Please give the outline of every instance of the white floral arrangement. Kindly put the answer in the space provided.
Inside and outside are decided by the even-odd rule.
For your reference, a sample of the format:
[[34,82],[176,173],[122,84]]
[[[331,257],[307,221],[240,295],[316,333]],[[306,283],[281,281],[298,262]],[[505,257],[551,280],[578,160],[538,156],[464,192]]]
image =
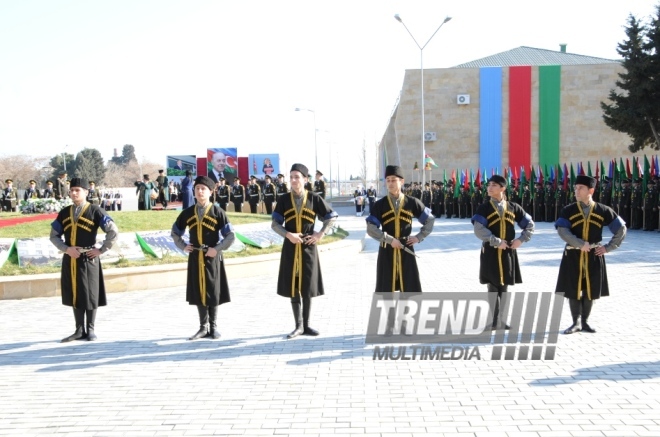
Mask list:
[[19,204],[20,211],[24,214],[42,214],[57,213],[64,208],[72,204],[72,200],[68,198],[60,200],[57,200],[53,198],[47,198],[45,199],[35,199],[21,200]]

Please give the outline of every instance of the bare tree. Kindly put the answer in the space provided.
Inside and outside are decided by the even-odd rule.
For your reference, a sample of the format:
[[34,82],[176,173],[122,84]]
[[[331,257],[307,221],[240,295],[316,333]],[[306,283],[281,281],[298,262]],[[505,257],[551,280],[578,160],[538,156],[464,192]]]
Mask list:
[[10,178],[13,182],[13,186],[18,189],[24,189],[28,187],[30,180],[34,179],[37,183],[37,188],[44,188],[47,179],[52,169],[49,165],[50,158],[42,156],[36,157],[25,155],[9,155],[0,157],[0,186],[5,187],[5,180]]

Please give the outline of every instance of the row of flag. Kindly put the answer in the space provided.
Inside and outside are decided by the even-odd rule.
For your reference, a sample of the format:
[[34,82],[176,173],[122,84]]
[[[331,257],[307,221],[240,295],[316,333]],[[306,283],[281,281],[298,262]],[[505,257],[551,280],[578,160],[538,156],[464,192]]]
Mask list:
[[[648,182],[654,178],[660,176],[660,168],[657,155],[649,159],[645,154],[643,162],[641,158],[633,157],[631,162],[630,158],[626,158],[625,165],[623,158],[613,159],[608,162],[602,161],[596,163],[594,172],[589,161],[586,167],[580,162],[575,165],[571,164],[544,166],[529,166],[529,173],[524,166],[504,168],[502,176],[506,177],[509,188],[521,188],[527,185],[533,193],[532,185],[538,183],[545,186],[550,181],[555,190],[560,184],[565,191],[574,185],[576,175],[585,175],[596,178],[600,182],[599,189],[603,181],[608,180],[612,181],[611,189],[614,192],[624,179],[638,180],[642,178],[642,190],[645,195]],[[461,188],[469,189],[472,194],[476,188],[481,189],[483,184],[488,178],[487,171],[484,167],[483,172],[479,168],[475,174],[473,169],[452,169],[450,177],[447,177],[447,170],[443,170],[443,182],[446,186],[450,180],[454,186],[454,194],[457,198]],[[432,158],[427,154],[424,161],[424,169],[430,171],[437,166]],[[490,174],[501,174],[498,168],[492,168]],[[419,167],[416,161],[413,169],[419,172]]]

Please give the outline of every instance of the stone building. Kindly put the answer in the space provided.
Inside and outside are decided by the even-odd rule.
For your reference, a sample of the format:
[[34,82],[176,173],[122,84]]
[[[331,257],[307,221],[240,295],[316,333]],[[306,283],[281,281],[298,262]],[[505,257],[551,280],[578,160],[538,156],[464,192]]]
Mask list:
[[[450,68],[424,70],[425,153],[431,157],[438,167],[424,174],[424,180],[437,179],[444,169],[488,169],[525,166],[528,172],[530,166],[570,163],[605,161],[620,157],[632,156],[627,147],[631,142],[627,135],[612,130],[604,124],[600,102],[605,101],[623,69],[619,61],[567,53],[563,44],[560,51],[522,47]],[[401,94],[379,146],[380,165],[397,164],[402,166],[408,181],[422,179],[421,171],[412,171],[416,161],[422,169],[420,70],[406,70]]]

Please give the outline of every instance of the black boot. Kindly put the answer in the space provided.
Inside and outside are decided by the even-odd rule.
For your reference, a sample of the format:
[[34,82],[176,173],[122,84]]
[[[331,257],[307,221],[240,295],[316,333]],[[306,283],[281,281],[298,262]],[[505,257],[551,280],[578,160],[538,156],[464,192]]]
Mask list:
[[215,339],[220,339],[221,335],[217,327],[217,320],[218,306],[209,306],[210,333],[209,334],[210,338]]
[[304,329],[303,331],[303,335],[314,336],[318,336],[319,332],[313,328],[309,327],[309,319],[311,308],[311,297],[307,297],[303,299],[303,325]]
[[287,339],[295,338],[300,335],[304,332],[301,310],[301,302],[300,298],[291,298],[291,304],[292,308],[296,327],[294,331],[287,335]]
[[86,333],[84,327],[84,322],[85,310],[81,309],[73,308],[74,317],[76,325],[76,331],[71,335],[61,340],[62,343],[78,340],[86,338]]
[[94,330],[95,325],[95,321],[96,309],[92,309],[94,310],[86,310],[87,322],[87,340],[89,341],[93,341],[97,340],[97,337]]
[[581,300],[581,313],[582,317],[581,322],[581,326],[582,332],[591,333],[596,333],[596,330],[588,325],[588,320],[593,304],[593,300],[588,299],[586,296]]
[[499,318],[500,307],[502,298],[502,293],[506,292],[507,286],[498,287],[488,283],[487,288],[488,292],[493,294],[489,294],[489,299],[493,304],[493,317],[491,329],[493,330],[502,329],[509,330],[510,326],[500,321]]
[[188,339],[193,340],[206,337],[209,333],[208,325],[209,319],[209,313],[207,307],[202,305],[197,305],[199,315],[200,323],[200,327],[198,331],[193,336]]
[[571,313],[573,324],[568,328],[564,332],[564,334],[571,334],[582,331],[578,323],[580,317],[581,305],[580,301],[576,299],[569,298],[569,306]]

